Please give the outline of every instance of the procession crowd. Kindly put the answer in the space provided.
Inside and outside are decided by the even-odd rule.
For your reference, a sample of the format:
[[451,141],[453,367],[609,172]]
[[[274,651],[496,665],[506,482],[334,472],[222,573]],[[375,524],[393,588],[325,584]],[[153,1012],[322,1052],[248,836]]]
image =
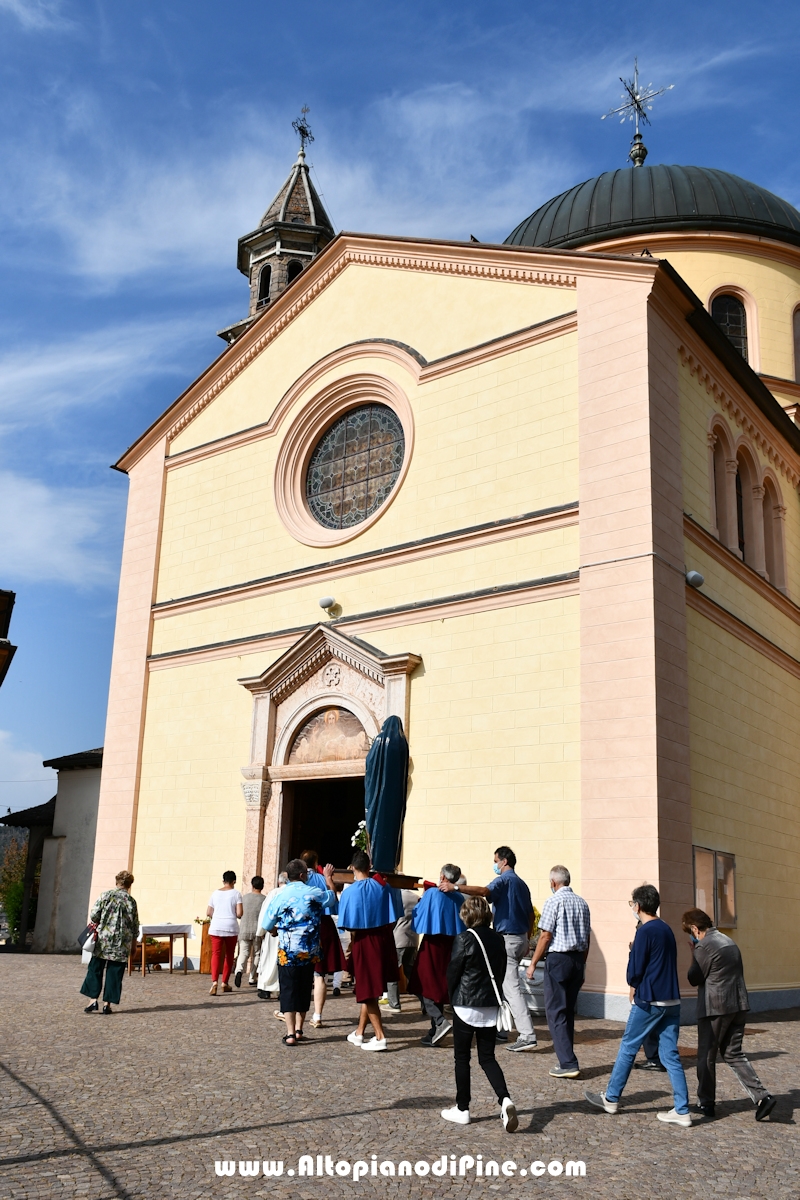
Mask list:
[[[230,976],[239,988],[245,975],[264,1000],[277,991],[286,1048],[303,1046],[308,1012],[313,1027],[321,1027],[329,974],[338,995],[346,972],[360,1008],[357,1025],[346,1037],[355,1048],[370,1052],[386,1051],[388,1042],[381,1011],[400,1012],[400,986],[416,997],[431,1024],[422,1046],[436,1048],[452,1033],[456,1091],[455,1105],[440,1114],[445,1120],[465,1125],[470,1121],[470,1057],[474,1041],[479,1063],[496,1096],[504,1129],[513,1133],[519,1120],[495,1051],[500,1044],[513,1054],[533,1051],[538,1043],[525,993],[541,963],[545,1013],[557,1061],[548,1073],[555,1078],[574,1079],[581,1075],[574,1044],[575,1014],[592,936],[589,904],[572,890],[569,870],[559,864],[550,871],[550,894],[538,915],[510,847],[500,845],[494,855],[494,876],[487,886],[469,885],[456,864],[445,863],[436,882],[425,882],[421,890],[397,888],[372,868],[368,853],[356,849],[351,860],[352,881],[337,892],[332,864],[319,869],[318,854],[310,850],[288,863],[275,889],[264,895],[264,879],[256,875],[244,897],[236,888],[236,873],[227,870],[209,902],[212,996],[231,991]],[[606,1090],[583,1093],[589,1103],[615,1115],[640,1047],[646,1053],[642,1068],[668,1074],[674,1097],[673,1109],[657,1114],[659,1120],[688,1128],[692,1122],[687,1083],[677,1046],[681,1011],[675,933],[658,915],[660,896],[655,886],[645,884],[634,889],[629,904],[636,922],[628,963],[631,1010]],[[717,1054],[731,1067],[763,1121],[777,1101],[762,1084],[742,1048],[748,1002],[740,950],[699,907],[686,911],[682,924],[694,950],[688,981],[698,989],[697,1103],[693,1107],[704,1119],[714,1118]],[[119,873],[116,886],[97,899],[89,918],[96,927],[96,945],[81,992],[91,1000],[85,1012],[96,1012],[102,986],[105,1014],[120,1001],[122,976],[139,921],[129,872]]]

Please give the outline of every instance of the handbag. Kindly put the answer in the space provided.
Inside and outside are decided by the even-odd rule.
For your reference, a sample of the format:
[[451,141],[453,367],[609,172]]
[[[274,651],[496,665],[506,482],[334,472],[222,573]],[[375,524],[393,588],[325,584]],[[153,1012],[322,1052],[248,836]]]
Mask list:
[[78,942],[82,947],[81,960],[83,964],[89,964],[94,956],[97,940],[97,926],[91,921],[78,937]]
[[82,948],[91,935],[96,935],[97,925],[93,922],[89,922],[84,930],[79,934],[77,939],[78,945]]
[[513,1028],[513,1016],[509,1004],[502,997],[489,961],[485,947],[474,929],[469,930],[476,939],[482,951],[498,1003],[498,1013],[496,1021],[496,1029],[501,1032],[510,1032]]

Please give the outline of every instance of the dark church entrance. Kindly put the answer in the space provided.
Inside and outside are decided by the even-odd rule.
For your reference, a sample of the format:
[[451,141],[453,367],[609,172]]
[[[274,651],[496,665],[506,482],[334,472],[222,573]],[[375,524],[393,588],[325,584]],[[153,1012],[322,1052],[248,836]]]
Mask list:
[[349,866],[353,850],[351,838],[360,821],[364,819],[364,777],[351,778],[332,778],[328,780],[294,781],[283,786],[292,791],[292,814],[288,858],[298,857],[306,848],[318,851],[321,865],[331,861],[337,869]]

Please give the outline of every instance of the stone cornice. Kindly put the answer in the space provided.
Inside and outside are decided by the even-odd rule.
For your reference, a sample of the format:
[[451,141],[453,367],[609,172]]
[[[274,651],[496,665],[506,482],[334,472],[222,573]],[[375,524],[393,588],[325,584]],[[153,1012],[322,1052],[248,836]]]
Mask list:
[[684,515],[684,533],[687,539],[752,589],[762,598],[766,600],[797,625],[800,626],[800,608],[787,596],[772,585],[752,568],[745,563],[691,517]]
[[574,503],[556,508],[538,511],[477,526],[446,532],[423,539],[337,559],[324,563],[198,594],[158,602],[153,608],[153,619],[176,616],[190,612],[262,596],[309,584],[341,579],[343,575],[381,569],[434,556],[478,547],[554,529],[578,525],[578,504]]
[[800,662],[792,656],[713,600],[698,590],[687,585],[686,590],[686,599],[687,605],[707,618],[715,624],[800,680]]
[[777,392],[800,399],[800,382],[785,379],[760,373],[760,377],[765,385],[773,394]]
[[173,469],[275,435],[283,420],[299,398],[330,372],[343,365],[368,358],[389,360],[404,368],[418,385],[479,365],[577,330],[577,313],[570,312],[460,351],[427,363],[414,349],[386,339],[367,339],[341,347],[314,363],[286,391],[267,421],[177,453],[167,458],[167,469]]
[[689,348],[688,338],[678,347],[681,360],[720,406],[730,417],[753,441],[773,465],[797,488],[800,484],[800,458],[784,443],[782,447],[779,443],[780,435],[741,388],[730,378],[724,379],[723,370],[700,359],[697,346]]
[[[573,571],[562,575],[486,588],[477,591],[396,606],[392,608],[343,617],[327,625],[326,629],[359,635],[390,629],[555,599],[577,596],[579,592],[579,572]],[[318,626],[300,626],[289,629],[250,635],[221,642],[160,653],[149,658],[147,667],[150,671],[166,669],[293,646],[301,635],[308,633]],[[398,673],[397,664],[391,658],[383,671],[385,675]]]
[[681,252],[696,252],[700,250],[761,257],[792,267],[800,272],[800,249],[774,239],[736,233],[694,231],[643,234],[616,239],[609,239],[587,248],[602,254],[639,254],[646,248],[655,258],[670,251]]

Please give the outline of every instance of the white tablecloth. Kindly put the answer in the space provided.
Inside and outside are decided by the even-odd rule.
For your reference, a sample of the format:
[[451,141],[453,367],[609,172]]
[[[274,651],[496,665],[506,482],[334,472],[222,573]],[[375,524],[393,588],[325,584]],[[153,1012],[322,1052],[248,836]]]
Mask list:
[[186,934],[189,939],[194,938],[194,926],[192,923],[186,924],[168,924],[156,924],[140,925],[138,941],[141,941],[143,936],[154,937],[165,937],[171,935],[181,935]]

